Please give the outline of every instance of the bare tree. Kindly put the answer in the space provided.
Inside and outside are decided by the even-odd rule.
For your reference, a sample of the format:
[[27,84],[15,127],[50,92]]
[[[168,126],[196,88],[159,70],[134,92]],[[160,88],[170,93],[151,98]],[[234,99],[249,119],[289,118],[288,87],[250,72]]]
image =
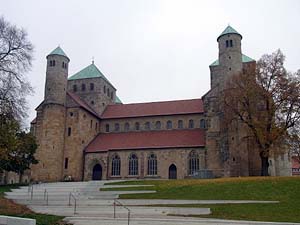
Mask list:
[[285,57],[279,49],[270,55],[264,55],[257,63],[256,70],[251,73],[246,72],[232,76],[228,81],[224,93],[224,104],[227,121],[237,119],[247,126],[250,134],[254,139],[258,147],[259,153],[261,160],[261,176],[268,176],[268,160],[270,152],[274,145],[283,144],[288,144],[284,140],[290,137],[289,130],[298,124],[300,120],[300,87],[299,70],[296,74],[287,72],[283,65]]
[[25,73],[30,69],[31,65],[33,50],[33,46],[28,39],[26,31],[15,26],[6,21],[3,17],[0,17],[0,114],[3,115],[9,114],[19,121],[27,115],[26,112],[27,107],[26,102],[26,96],[32,92],[32,88],[25,76]]

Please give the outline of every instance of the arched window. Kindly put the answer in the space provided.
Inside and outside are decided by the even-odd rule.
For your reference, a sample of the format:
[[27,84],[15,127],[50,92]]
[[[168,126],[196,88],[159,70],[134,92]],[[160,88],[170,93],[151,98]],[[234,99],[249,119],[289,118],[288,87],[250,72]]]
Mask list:
[[81,90],[84,91],[86,90],[86,85],[83,83],[81,86]]
[[106,92],[106,86],[104,84],[103,90],[105,94]]
[[189,128],[194,128],[194,122],[191,118],[191,120],[189,120]]
[[172,121],[168,120],[170,121],[167,121],[167,125],[166,128],[168,129],[172,129]]
[[105,129],[106,132],[109,132],[110,128],[109,129],[109,124],[106,124]]
[[52,67],[52,60],[49,61],[49,66]]
[[188,157],[188,163],[189,167],[188,169],[189,175],[193,175],[195,172],[199,171],[199,158],[198,154],[194,151],[191,151]]
[[110,95],[110,91],[108,87],[107,89],[107,95],[109,98]]
[[128,122],[126,122],[124,126],[124,130],[127,131],[131,130],[130,129],[130,126]]
[[75,83],[73,86],[73,92],[77,92],[77,85]]
[[183,129],[183,121],[182,120],[178,120],[178,129]]
[[234,41],[230,40],[229,45],[231,47],[233,47],[233,42]]
[[55,60],[52,61],[52,66],[55,67]]
[[201,129],[205,129],[206,127],[205,121],[206,120],[202,119],[200,121],[200,127]]
[[157,121],[155,125],[155,129],[158,130],[162,129],[161,128],[161,122],[159,121]]
[[114,94],[112,90],[111,95],[111,99],[113,99]]
[[229,46],[229,40],[226,40],[226,48],[230,47]]
[[149,155],[148,160],[148,172],[147,170],[148,175],[157,175],[157,159],[156,155],[152,153],[152,154]]
[[135,124],[135,130],[140,130],[140,125],[137,121]]
[[65,68],[65,64],[66,63],[62,62],[62,68]]
[[145,130],[150,130],[150,122],[146,122],[144,125]]
[[111,175],[114,176],[120,176],[120,171],[121,163],[120,158],[116,153],[112,158],[112,166]]
[[137,154],[132,153],[129,157],[129,169],[128,174],[131,175],[138,175],[138,159],[136,155]]
[[120,128],[119,123],[115,123],[115,131],[119,131]]
[[90,90],[94,90],[94,83],[90,83]]

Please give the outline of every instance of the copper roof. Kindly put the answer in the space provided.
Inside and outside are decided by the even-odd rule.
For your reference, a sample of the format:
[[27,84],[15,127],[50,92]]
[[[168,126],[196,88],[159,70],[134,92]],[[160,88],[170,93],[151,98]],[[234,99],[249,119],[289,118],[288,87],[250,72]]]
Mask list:
[[192,99],[190,100],[180,100],[172,101],[154,102],[144,103],[124,104],[108,105],[107,107],[101,116],[102,120],[103,119],[124,118],[135,117],[156,116],[161,115],[170,115],[187,114],[204,113],[203,107],[203,103],[201,99]]
[[205,131],[201,129],[192,129],[188,130],[173,130],[151,131],[137,132],[115,133],[101,133],[86,147],[85,152],[89,153],[96,152],[103,152],[111,150],[122,150],[147,149],[151,149],[155,148],[159,149],[164,148],[170,148],[193,147],[201,147],[205,146]]

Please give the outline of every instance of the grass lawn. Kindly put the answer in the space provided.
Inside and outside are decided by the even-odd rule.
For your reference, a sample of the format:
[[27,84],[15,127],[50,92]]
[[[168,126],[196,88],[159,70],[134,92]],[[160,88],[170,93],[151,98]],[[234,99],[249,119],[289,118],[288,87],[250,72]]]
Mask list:
[[[159,180],[137,181],[130,181],[114,183],[109,185],[131,184],[149,184],[156,185],[152,187],[114,188],[105,190],[156,190],[158,193],[147,194],[121,195],[120,197],[124,199],[180,199],[203,200],[271,200],[280,201],[280,203],[274,204],[235,204],[213,205],[185,205],[185,207],[208,207],[212,209],[212,214],[208,216],[200,216],[203,217],[245,220],[272,221],[285,222],[300,222],[300,177],[250,177],[246,178],[227,178],[204,180],[193,179],[187,180]],[[168,205],[176,207],[177,205]]]
[[4,198],[4,192],[8,192],[9,190],[13,188],[17,188],[19,186],[13,185],[7,185],[3,186],[0,186],[0,215],[5,215],[9,216],[22,217],[36,219],[37,225],[60,225],[64,224],[62,220],[64,218],[59,216],[41,214],[37,214],[32,211],[25,206],[17,204],[12,201],[8,199]]

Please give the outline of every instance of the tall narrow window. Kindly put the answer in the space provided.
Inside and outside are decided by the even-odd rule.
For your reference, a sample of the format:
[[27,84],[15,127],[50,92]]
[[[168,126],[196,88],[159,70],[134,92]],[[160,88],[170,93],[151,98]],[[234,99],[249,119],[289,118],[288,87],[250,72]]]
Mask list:
[[75,83],[73,86],[73,92],[77,92],[77,85]]
[[110,95],[110,91],[108,87],[107,89],[107,95],[109,98]]
[[230,47],[229,46],[229,42],[230,41],[226,40],[226,48]]
[[182,120],[178,120],[178,129],[183,129],[183,121]]
[[115,130],[117,133],[120,129],[120,127],[119,123],[115,123]]
[[131,130],[130,129],[130,126],[128,122],[126,122],[124,126],[124,130],[127,131]]
[[93,124],[93,120],[91,120],[90,123],[90,128],[92,128]]
[[106,124],[105,129],[106,132],[109,132],[110,128],[109,130],[109,124]]
[[113,156],[112,161],[112,166],[111,175],[114,176],[120,176],[120,171],[121,163],[120,158],[117,154]]
[[201,129],[205,129],[206,128],[205,121],[206,120],[202,119],[200,121],[200,127]]
[[66,63],[62,62],[62,68],[65,68],[64,64]]
[[233,40],[230,40],[229,45],[231,47],[233,47]]
[[98,129],[98,123],[96,121],[95,128],[96,132]]
[[140,130],[140,125],[137,121],[135,124],[135,130]]
[[130,175],[134,175],[132,176],[138,175],[138,159],[136,155],[137,154],[132,153],[129,157],[129,169],[128,174]]
[[110,97],[112,98],[110,99],[113,99],[114,94],[112,90]]
[[72,130],[71,132],[71,127],[68,127],[68,136],[71,136],[71,134]]
[[157,158],[155,154],[150,154],[148,158],[148,175],[157,175]]
[[194,128],[194,122],[191,118],[191,120],[189,120],[189,128]]
[[160,130],[161,128],[161,122],[159,121],[158,120],[155,124],[155,128],[156,130]]
[[144,129],[146,130],[150,130],[150,122],[146,122],[144,125]]
[[94,89],[94,83],[90,83],[90,90],[93,91]]
[[84,84],[81,85],[81,90],[84,91],[86,90],[86,85]]
[[68,169],[68,158],[65,158],[65,163],[64,168],[67,169]]
[[106,92],[106,86],[104,84],[103,90],[105,94]]
[[172,121],[168,120],[170,121],[167,121],[167,127],[165,128],[169,129],[172,129]]
[[199,158],[198,154],[194,151],[191,151],[188,157],[188,162],[189,166],[188,171],[189,175],[193,175],[195,172],[199,171],[200,166],[199,165]]

